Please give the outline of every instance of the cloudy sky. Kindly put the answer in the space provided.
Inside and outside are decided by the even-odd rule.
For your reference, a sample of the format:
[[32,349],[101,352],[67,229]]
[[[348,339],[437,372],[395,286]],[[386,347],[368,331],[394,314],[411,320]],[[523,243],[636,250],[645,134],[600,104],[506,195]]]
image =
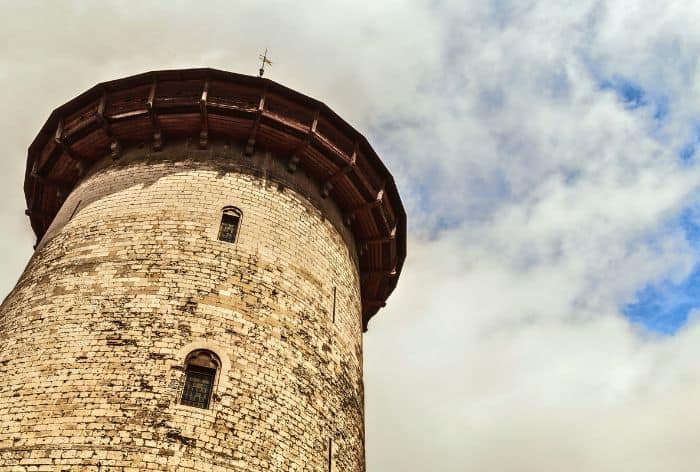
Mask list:
[[0,292],[9,292],[29,257],[34,240],[25,216],[22,186],[26,149],[51,110],[96,83],[153,69],[205,66],[255,74],[258,53],[267,46],[274,63],[268,77],[327,103],[368,137],[397,180],[409,216],[409,255],[399,286],[364,338],[368,472],[559,471],[697,471],[700,467],[700,173],[696,148],[700,154],[700,5],[686,1],[589,1],[481,0],[302,2],[297,1],[143,2],[0,2],[0,133],[5,151],[0,165],[0,250],[3,256]]

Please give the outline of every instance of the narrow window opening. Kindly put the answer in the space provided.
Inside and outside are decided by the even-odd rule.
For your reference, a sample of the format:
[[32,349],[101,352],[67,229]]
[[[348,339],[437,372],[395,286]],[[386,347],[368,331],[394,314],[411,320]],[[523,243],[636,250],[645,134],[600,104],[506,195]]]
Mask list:
[[332,438],[330,438],[328,444],[327,458],[328,472],[337,472],[335,460],[335,446]]
[[69,218],[69,222],[74,217],[78,210],[82,202],[82,200],[79,200],[72,212]]
[[333,288],[333,295],[332,314],[332,320],[335,325],[336,319],[336,310],[337,292],[337,288],[335,285]]
[[187,358],[185,373],[185,382],[182,394],[181,404],[206,409],[209,407],[217,372],[220,364],[216,355],[208,351],[202,350],[192,352]]
[[182,398],[182,404],[205,409],[209,408],[209,401],[212,391],[214,377],[216,371],[212,369],[201,368],[194,366],[188,366],[186,370],[186,376],[185,385]]
[[219,240],[227,242],[234,243],[236,240],[241,218],[241,212],[236,208],[228,207],[223,210],[222,215],[218,238]]
[[333,465],[332,462],[332,456],[333,440],[329,439],[327,455],[328,453],[328,462],[327,460],[328,468],[328,472],[332,472]]

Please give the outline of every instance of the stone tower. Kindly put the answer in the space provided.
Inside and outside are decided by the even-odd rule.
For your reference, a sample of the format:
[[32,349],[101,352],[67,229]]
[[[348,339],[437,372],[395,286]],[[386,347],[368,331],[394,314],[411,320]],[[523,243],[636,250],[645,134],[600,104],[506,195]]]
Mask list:
[[0,470],[174,470],[359,472],[365,470],[362,363],[362,332],[395,287],[405,256],[405,215],[394,181],[365,138],[323,104],[266,79],[207,69],[152,72],[98,85],[54,111],[30,147],[24,186],[30,219],[38,240],[35,252],[17,284],[0,308]]

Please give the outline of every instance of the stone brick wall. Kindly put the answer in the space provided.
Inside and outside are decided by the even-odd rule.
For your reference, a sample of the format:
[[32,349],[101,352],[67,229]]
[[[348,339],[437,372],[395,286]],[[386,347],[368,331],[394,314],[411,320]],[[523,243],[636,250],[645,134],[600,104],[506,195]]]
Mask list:
[[[202,151],[184,143],[170,143],[159,153],[134,148],[117,161],[106,159],[95,165],[79,186],[70,194],[17,284],[0,308],[0,470],[140,470],[327,471],[330,447],[335,471],[352,472],[364,471],[363,395],[359,280],[356,255],[352,239],[332,201],[320,198],[317,187],[302,173],[291,174],[268,152],[245,158],[238,147],[219,142]],[[179,405],[186,354],[201,347],[216,352],[222,363],[209,410]],[[223,206],[239,207],[243,215],[236,243],[216,240]],[[332,314],[334,287],[336,291],[335,322]]]

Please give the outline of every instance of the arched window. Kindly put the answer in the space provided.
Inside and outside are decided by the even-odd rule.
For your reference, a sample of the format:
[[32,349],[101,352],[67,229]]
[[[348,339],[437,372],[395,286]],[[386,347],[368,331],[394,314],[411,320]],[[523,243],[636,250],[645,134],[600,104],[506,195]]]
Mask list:
[[197,350],[192,352],[187,356],[185,372],[185,385],[182,393],[181,404],[206,409],[210,406],[209,405],[212,394],[216,376],[221,364],[219,358],[212,352],[205,350]]
[[242,214],[238,208],[232,207],[225,207],[222,212],[222,216],[221,221],[218,238],[219,240],[234,243],[236,240]]

